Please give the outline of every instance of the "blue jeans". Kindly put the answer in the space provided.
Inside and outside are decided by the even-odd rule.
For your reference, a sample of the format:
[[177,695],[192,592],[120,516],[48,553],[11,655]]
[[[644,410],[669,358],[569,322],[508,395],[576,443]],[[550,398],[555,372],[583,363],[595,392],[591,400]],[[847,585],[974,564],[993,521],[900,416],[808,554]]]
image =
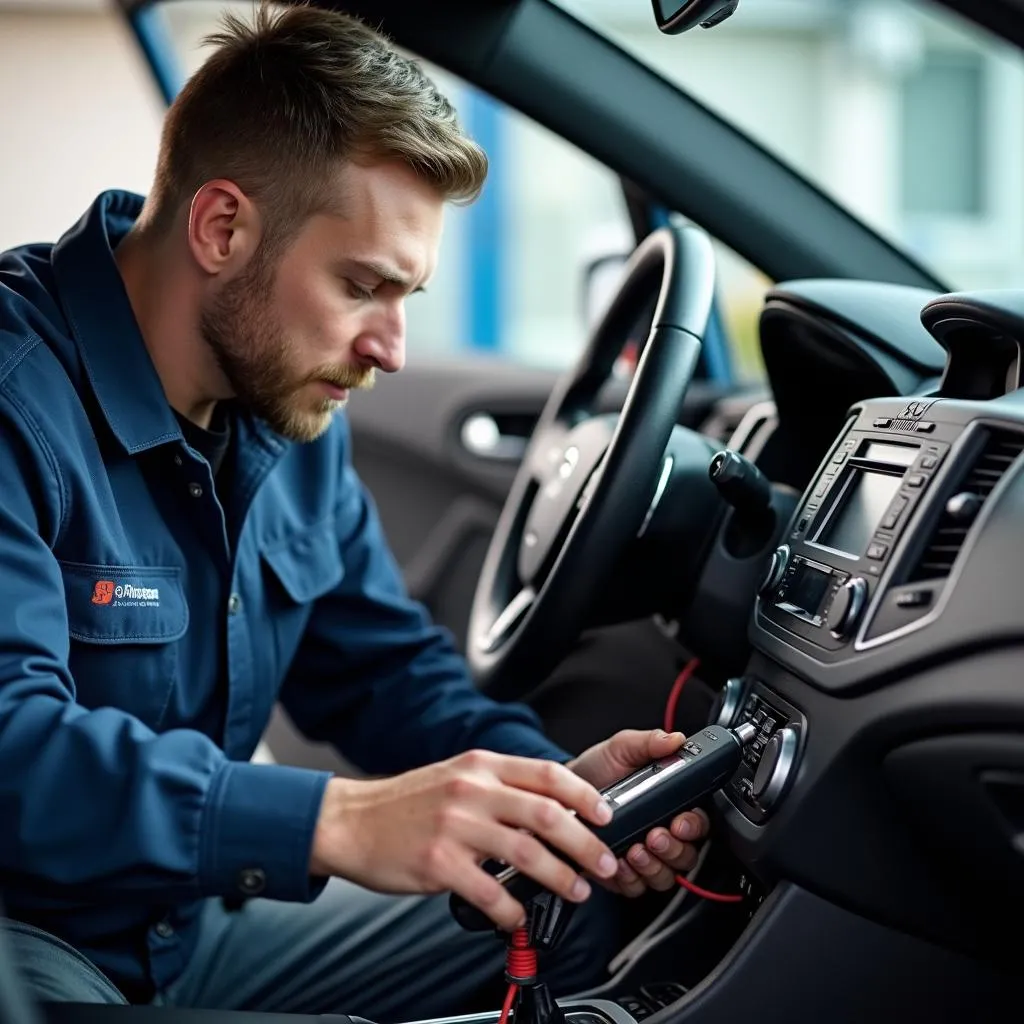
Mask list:
[[[209,900],[203,912],[199,943],[185,972],[155,998],[157,1004],[208,1009],[237,1009],[314,1014],[348,1013],[388,1024],[456,1013],[492,982],[498,993],[504,959],[504,945],[494,933],[467,933],[450,917],[447,897],[384,896],[335,878],[311,905],[253,899],[237,910],[227,910],[219,900]],[[10,921],[9,946],[31,994],[43,1001],[124,1003],[120,992],[87,959],[65,943],[36,928]],[[576,910],[559,947],[541,958],[541,975],[556,996],[568,994],[601,980],[617,939],[615,899],[595,885],[592,897]]]

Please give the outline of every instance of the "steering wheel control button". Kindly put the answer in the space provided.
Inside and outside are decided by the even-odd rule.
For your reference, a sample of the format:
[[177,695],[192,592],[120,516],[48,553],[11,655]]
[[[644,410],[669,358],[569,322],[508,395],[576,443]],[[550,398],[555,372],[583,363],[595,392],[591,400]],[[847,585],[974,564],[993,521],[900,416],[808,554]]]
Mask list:
[[688,753],[695,756],[701,753],[701,749],[700,745],[693,741],[690,741],[685,744],[683,749]]
[[832,601],[827,614],[827,626],[836,639],[849,639],[859,622],[865,607],[868,590],[866,581],[860,577],[854,577],[839,588]]
[[797,743],[797,735],[794,729],[787,726],[779,731],[769,740],[753,778],[751,793],[763,809],[767,810],[774,806],[782,795],[789,780],[794,763]]
[[246,868],[239,871],[237,882],[238,888],[245,896],[254,897],[263,892],[266,886],[266,875],[262,868]]

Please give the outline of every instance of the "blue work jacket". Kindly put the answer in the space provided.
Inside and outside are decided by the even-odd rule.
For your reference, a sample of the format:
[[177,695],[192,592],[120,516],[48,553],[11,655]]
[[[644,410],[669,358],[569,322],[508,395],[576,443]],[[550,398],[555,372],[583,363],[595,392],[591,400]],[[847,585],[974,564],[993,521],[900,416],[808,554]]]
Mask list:
[[195,942],[201,900],[211,897],[311,900],[324,884],[307,873],[313,832],[328,773],[249,761],[278,699],[306,735],[330,743],[371,774],[399,772],[475,747],[565,760],[526,707],[494,703],[476,690],[451,639],[407,596],[374,507],[351,464],[349,427],[343,415],[313,444],[289,443],[242,410],[236,418],[230,495],[218,495],[209,463],[187,444],[144,344],[112,253],[141,210],[140,196],[107,191],[56,245],[30,245],[0,255],[0,895],[8,915],[52,932],[90,957],[130,998],[144,1001],[182,972]]

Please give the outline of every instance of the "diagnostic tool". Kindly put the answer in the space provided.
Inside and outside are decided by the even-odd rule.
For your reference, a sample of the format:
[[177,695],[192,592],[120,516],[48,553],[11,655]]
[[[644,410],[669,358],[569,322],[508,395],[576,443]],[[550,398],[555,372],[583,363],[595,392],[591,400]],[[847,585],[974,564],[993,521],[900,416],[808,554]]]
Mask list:
[[[724,785],[740,765],[744,747],[757,736],[757,726],[744,722],[733,730],[711,725],[690,737],[676,753],[655,761],[602,791],[613,812],[612,820],[602,827],[586,823],[618,857],[633,843],[655,827],[668,824],[674,816]],[[490,859],[483,868],[495,876],[519,902],[524,903],[544,890],[540,884],[514,867]],[[488,917],[462,897],[453,894],[450,901],[451,912],[464,929],[471,931],[491,930],[496,926]],[[552,847],[552,851],[563,860],[570,861],[564,853]]]

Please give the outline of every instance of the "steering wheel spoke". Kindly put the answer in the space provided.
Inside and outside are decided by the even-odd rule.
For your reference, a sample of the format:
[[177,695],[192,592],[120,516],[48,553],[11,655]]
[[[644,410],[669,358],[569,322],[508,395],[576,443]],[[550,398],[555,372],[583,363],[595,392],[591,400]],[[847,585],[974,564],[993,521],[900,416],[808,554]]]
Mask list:
[[532,587],[528,586],[521,589],[495,618],[490,628],[477,638],[477,644],[486,654],[495,651],[526,614],[536,598],[536,592]]

